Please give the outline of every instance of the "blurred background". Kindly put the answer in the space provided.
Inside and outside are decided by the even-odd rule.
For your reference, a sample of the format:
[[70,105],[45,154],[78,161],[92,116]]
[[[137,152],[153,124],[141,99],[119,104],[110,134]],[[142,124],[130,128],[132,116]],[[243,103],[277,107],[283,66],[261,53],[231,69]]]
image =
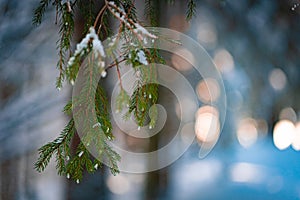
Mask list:
[[[57,60],[56,42],[58,38],[58,28],[55,24],[55,12],[52,7],[47,10],[44,21],[40,27],[33,27],[31,23],[34,8],[38,5],[39,1],[0,0],[0,199],[47,199],[180,199],[300,199],[300,95],[300,9],[298,0],[276,0],[270,1],[248,0],[197,0],[196,17],[189,23],[185,21],[187,1],[171,1],[172,6],[163,1],[156,1],[161,26],[184,32],[202,45],[206,49],[222,75],[227,96],[227,114],[223,129],[218,120],[218,110],[208,104],[219,99],[220,87],[213,79],[201,80],[194,85],[198,95],[200,107],[197,113],[195,129],[196,140],[183,156],[170,166],[154,172],[141,174],[132,174],[122,173],[113,177],[105,167],[93,175],[86,175],[80,184],[56,175],[55,163],[53,160],[43,174],[37,173],[32,167],[37,158],[37,148],[58,136],[68,119],[61,112],[64,105],[71,97],[71,88],[66,86],[60,91],[55,90],[55,79],[59,72],[55,68]],[[124,144],[135,150],[137,143],[149,149],[155,149],[165,143],[165,138],[154,137],[148,141],[142,141],[127,137]],[[172,54],[166,62],[188,77],[192,67]],[[199,159],[199,148],[213,141],[220,137],[212,152],[204,159]],[[169,102],[165,106],[176,115],[176,103],[168,100],[169,91],[161,91],[160,102]],[[176,126],[176,121],[168,122],[163,131],[170,134]],[[139,15],[143,19],[143,2],[136,1]],[[207,123],[215,128],[213,133],[207,131]],[[81,36],[75,34],[74,42],[79,41]],[[81,16],[76,16],[79,22]]]

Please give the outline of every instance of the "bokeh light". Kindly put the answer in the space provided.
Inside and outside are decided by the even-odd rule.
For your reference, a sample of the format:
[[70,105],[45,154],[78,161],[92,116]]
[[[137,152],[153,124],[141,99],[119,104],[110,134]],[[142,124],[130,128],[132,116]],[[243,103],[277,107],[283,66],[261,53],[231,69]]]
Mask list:
[[196,91],[199,98],[203,103],[208,103],[216,101],[219,98],[220,94],[220,88],[218,82],[214,79],[210,78],[206,78],[206,79],[201,80],[197,86]]
[[195,116],[197,119],[197,115],[198,116],[205,113],[211,113],[216,116],[219,117],[219,111],[217,110],[218,109],[212,106],[206,105],[205,106],[201,106],[197,111]]
[[291,121],[287,120],[279,120],[281,121],[277,122],[274,128],[273,137],[273,141],[275,145],[279,150],[283,150],[289,147],[292,143],[295,136],[295,127],[293,123]]
[[258,137],[258,133],[256,121],[254,119],[250,118],[246,118],[239,121],[237,129],[237,137],[239,142],[243,147],[247,148],[254,144],[256,141]]
[[219,114],[217,109],[211,106],[206,106],[199,108],[199,109],[196,114],[195,130],[196,136],[199,142],[206,143],[210,143],[215,142],[218,138],[220,133],[220,129]]
[[[67,81],[59,92],[55,89],[54,83],[59,72],[54,68],[58,60],[56,44],[60,24],[55,25],[55,5],[49,4],[41,25],[37,29],[30,25],[39,0],[17,1],[2,0],[0,4],[1,15],[0,50],[1,63],[0,84],[0,191],[0,199],[54,199],[58,200],[69,199],[211,199],[300,199],[300,164],[299,160],[300,148],[300,25],[300,0],[280,1],[226,0],[214,1],[196,1],[195,15],[188,23],[185,18],[189,7],[187,1],[148,1],[148,5],[141,1],[125,1],[129,3],[133,2],[141,25],[146,25],[149,20],[158,19],[159,26],[185,33],[204,48],[211,57],[222,75],[226,92],[220,92],[221,83],[201,78],[213,77],[206,66],[212,62],[187,62],[202,56],[177,36],[175,40],[184,44],[176,46],[171,40],[172,35],[163,35],[152,32],[160,38],[154,41],[143,34],[142,46],[135,47],[131,45],[122,52],[115,50],[119,64],[120,75],[113,65],[107,71],[108,77],[102,80],[99,84],[105,92],[109,102],[108,110],[115,141],[106,141],[115,151],[124,150],[119,165],[122,172],[114,177],[106,167],[92,174],[85,172],[79,184],[62,176],[57,175],[55,155],[51,160],[46,170],[39,175],[32,166],[37,160],[38,148],[58,137],[70,118],[59,112],[70,99],[73,87]],[[136,77],[132,80],[132,85],[123,79],[132,66],[122,61],[129,52],[164,41],[175,47],[170,51],[158,51],[166,61],[166,65],[183,74],[190,84],[194,96],[178,99],[173,90],[161,84],[158,91],[159,98],[157,103],[164,107],[167,114],[167,120],[162,130],[153,137],[145,138],[133,137],[131,133],[127,134],[120,129],[115,121],[111,92],[114,87],[121,88],[116,81],[119,74],[125,91],[137,90]],[[85,26],[95,21],[85,20],[84,15],[92,12],[79,12],[92,7],[96,16],[103,6],[103,1],[74,1],[62,0],[61,5],[78,3],[70,14],[74,15],[75,32],[70,43],[71,51],[66,51],[66,65],[77,43],[85,36]],[[197,137],[198,144],[194,144],[175,162],[169,166],[154,172],[140,174],[123,172],[125,161],[133,169],[148,169],[155,164],[163,162],[170,156],[177,152],[180,145],[188,144],[191,137]],[[96,24],[102,34],[111,29],[114,33],[120,21],[110,14],[110,9],[105,9]],[[172,75],[166,70],[161,70],[157,75],[158,80],[173,86],[186,94],[178,80],[179,76]],[[174,140],[178,145],[168,150],[168,155],[158,154],[154,157],[146,159],[136,159],[126,155],[133,153],[155,153]],[[79,140],[75,138],[70,144],[70,152],[76,152]],[[131,5],[119,3],[122,11],[130,11]],[[221,110],[222,105],[218,102],[226,94],[226,108]],[[193,67],[196,63],[205,72],[199,75]],[[124,120],[124,126],[129,129],[137,125]],[[220,135],[219,126],[223,128],[217,146],[211,145]],[[108,19],[109,24],[100,25],[102,16]],[[145,135],[153,131],[145,127],[145,134],[141,130],[136,133]],[[112,64],[108,54],[105,61],[107,66]],[[65,29],[71,27],[67,24],[61,23]],[[162,121],[159,112],[157,125]],[[128,109],[124,107],[121,119]],[[58,22],[66,21],[58,16]],[[179,138],[173,138],[178,130]],[[176,51],[183,55],[172,55]],[[80,2],[85,2],[81,10]],[[176,117],[184,117],[184,122]],[[59,10],[58,15],[66,12]],[[132,114],[132,121],[137,121]],[[129,34],[127,39],[133,39]],[[148,115],[145,123],[149,122]]]
[[109,189],[112,193],[121,195],[127,193],[129,191],[130,187],[130,183],[127,178],[123,175],[122,174],[118,174],[118,176],[116,176],[110,175],[108,178],[106,183]]
[[217,50],[214,56],[213,60],[217,67],[222,73],[226,73],[232,71],[234,68],[234,61],[232,56],[227,50],[223,49],[218,49],[220,50]]
[[274,88],[272,89],[278,90],[282,90],[286,85],[287,79],[285,74],[281,69],[277,68],[275,69],[274,69],[270,72],[269,77],[269,81],[271,85]]
[[292,146],[294,150],[299,151],[300,149],[300,122],[298,122],[295,126],[295,136],[293,142],[292,141]]
[[268,122],[267,124],[266,120],[262,119],[257,119],[256,122],[256,126],[258,134],[258,136],[264,137],[267,136],[268,132],[269,128],[268,130]]
[[[194,63],[194,57],[192,53],[188,50],[184,48],[179,48],[181,49],[177,49],[174,54],[173,54],[171,58],[171,62],[176,69],[180,71],[186,72],[191,70],[193,67],[192,63]],[[187,61],[190,60],[191,62],[191,63]],[[185,57],[186,59],[186,60],[184,59]]]
[[198,31],[197,38],[200,43],[207,47],[213,47],[215,46],[217,41],[217,37],[216,28],[210,23],[203,23],[201,24],[200,24],[197,31]]
[[231,174],[231,180],[235,182],[244,183],[257,183],[261,181],[263,173],[260,167],[256,165],[248,163],[246,163],[240,162],[242,163],[237,163],[232,166],[230,176]]
[[290,121],[294,123],[297,121],[297,115],[293,108],[289,107],[288,107],[286,108],[285,108],[280,111],[279,118],[280,120],[284,120],[285,119]]

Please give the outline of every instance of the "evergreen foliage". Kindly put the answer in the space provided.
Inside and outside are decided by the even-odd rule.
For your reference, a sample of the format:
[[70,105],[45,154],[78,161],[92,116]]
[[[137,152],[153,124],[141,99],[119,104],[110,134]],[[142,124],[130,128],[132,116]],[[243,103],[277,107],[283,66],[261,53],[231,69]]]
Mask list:
[[[106,70],[113,67],[117,69],[120,86],[120,92],[117,97],[116,102],[117,111],[128,108],[127,116],[133,114],[139,126],[143,126],[150,118],[149,128],[154,127],[157,119],[157,110],[152,106],[158,101],[158,94],[157,73],[152,63],[164,63],[164,59],[160,55],[158,50],[144,48],[144,40],[154,40],[157,36],[149,32],[142,26],[137,17],[134,1],[126,0],[105,1],[99,12],[95,11],[96,1],[91,0],[87,1],[83,0],[66,1],[60,0],[41,0],[39,6],[34,10],[33,24],[37,25],[41,23],[47,7],[51,4],[55,7],[60,37],[57,44],[59,58],[57,66],[60,72],[56,82],[56,87],[60,90],[65,80],[73,85],[81,67],[87,80],[83,84],[81,92],[71,101],[67,103],[63,111],[72,118],[62,131],[59,137],[43,146],[39,150],[39,157],[35,164],[35,169],[40,172],[46,168],[52,156],[55,155],[58,173],[74,180],[79,184],[84,170],[90,173],[95,172],[101,165],[101,161],[106,160],[113,174],[118,174],[118,163],[120,156],[108,145],[108,141],[113,140],[112,128],[107,97],[105,92],[95,75],[100,73],[102,77],[106,77]],[[137,80],[133,94],[131,96],[123,89],[119,65],[123,61],[135,70]],[[83,32],[84,38],[76,46],[75,52],[72,47],[72,37],[75,28],[74,11],[79,11],[84,18],[85,27]],[[145,12],[152,26],[158,26],[158,14],[159,0],[145,0]],[[86,113],[95,112],[96,118],[83,124],[80,144],[71,148],[71,142],[78,132],[74,120],[74,116],[83,121],[87,119]],[[116,38],[111,38],[111,29],[109,23],[110,18],[115,18],[119,23],[119,31]],[[189,0],[188,5],[187,19],[191,18],[195,11],[195,1]],[[105,38],[111,41],[109,48],[104,51],[101,43]],[[117,42],[122,39],[126,41],[121,52],[117,51]],[[105,68],[104,57],[107,57],[115,61]],[[93,153],[89,152],[86,147],[90,145],[95,146]],[[88,59],[88,63],[82,63],[83,59]],[[171,4],[175,2],[166,1]]]
[[194,0],[189,0],[188,5],[188,9],[186,14],[186,18],[187,20],[191,20],[192,18],[195,14],[196,8],[196,4]]

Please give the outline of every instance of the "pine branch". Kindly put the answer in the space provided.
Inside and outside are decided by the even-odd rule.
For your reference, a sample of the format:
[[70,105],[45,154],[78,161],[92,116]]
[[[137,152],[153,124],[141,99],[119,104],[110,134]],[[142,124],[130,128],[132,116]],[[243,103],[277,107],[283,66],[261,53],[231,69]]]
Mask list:
[[107,37],[111,36],[113,33],[113,31],[108,27],[110,26],[109,21],[112,17],[112,14],[109,12],[105,12],[102,18],[102,26],[100,27],[103,27],[103,34],[100,34],[100,39],[103,40]]
[[56,169],[58,170],[58,174],[61,175],[65,174],[66,169],[65,160],[66,156],[64,155],[65,153],[64,154],[64,149],[63,145],[61,145],[57,148],[56,159]]
[[[105,1],[105,5],[96,16],[94,9],[94,0],[76,0],[72,2],[68,1],[63,4],[61,0],[53,0],[59,22],[59,30],[60,38],[57,43],[59,58],[57,65],[60,73],[57,79],[57,88],[60,89],[64,80],[68,80],[73,85],[80,68],[83,69],[84,82],[78,95],[64,107],[64,113],[72,117],[57,139],[39,148],[39,157],[35,165],[35,169],[40,172],[46,168],[52,156],[56,156],[56,166],[59,175],[65,175],[79,183],[82,179],[84,170],[92,173],[98,169],[103,161],[109,166],[112,174],[118,173],[118,163],[121,157],[109,146],[108,141],[113,140],[112,127],[107,96],[104,89],[98,84],[99,71],[102,77],[106,76],[104,56],[111,58],[115,61],[108,68],[116,67],[118,74],[121,89],[116,102],[117,111],[127,106],[129,115],[133,113],[139,126],[143,126],[150,118],[149,128],[154,127],[157,119],[157,107],[150,108],[158,101],[158,93],[157,74],[154,63],[165,63],[158,50],[144,48],[144,44],[150,39],[155,40],[157,36],[147,31],[138,21],[134,1],[126,0]],[[138,77],[134,93],[130,97],[123,88],[119,67],[119,63],[124,61],[133,67]],[[75,51],[72,55],[71,48],[72,35],[74,31],[74,6],[78,7],[85,20],[85,31],[86,35],[81,42],[77,45]],[[116,38],[112,39],[110,47],[104,52],[101,41],[111,34],[109,23],[110,17],[114,17],[120,22],[119,31]],[[159,0],[151,1],[146,0],[146,8],[152,25],[158,25],[158,16]],[[41,23],[45,11],[51,0],[41,0],[40,4],[34,12],[33,23],[37,25]],[[70,154],[71,141],[76,131],[81,132],[81,142],[75,148],[75,155]],[[189,0],[187,18],[190,19],[195,13],[195,1]],[[75,119],[82,122],[80,131],[75,129]],[[123,40],[127,41],[122,48],[117,50],[118,42]],[[90,152],[90,144],[95,152]],[[82,63],[83,59],[89,62]],[[95,30],[98,26],[97,34]]]
[[144,11],[145,15],[150,22],[150,25],[155,27],[159,25],[159,2],[156,0],[145,0],[145,7]]
[[126,13],[126,17],[130,19],[134,22],[137,22],[137,13],[136,8],[132,0],[123,0],[122,5],[123,8],[125,13]]
[[74,18],[72,10],[70,10],[68,3],[66,3],[61,6],[60,7],[59,11],[60,15],[60,30],[59,32],[61,36],[60,41],[60,47],[65,50],[68,50],[71,46],[71,41],[74,30]]
[[34,15],[32,21],[33,24],[37,26],[38,25],[40,25],[43,18],[45,12],[48,6],[51,1],[52,0],[41,0],[38,7],[34,10]]
[[[102,161],[107,160],[112,173],[118,172],[118,167],[117,163],[120,159],[119,155],[113,151],[106,141],[113,139],[111,122],[108,109],[108,101],[104,90],[98,83],[97,75],[99,71],[99,61],[95,55],[93,50],[91,55],[86,58],[87,60],[82,67],[83,67],[83,76],[85,76],[82,88],[73,104],[78,107],[74,110],[73,108],[73,116],[77,118],[77,121],[81,122],[80,126],[82,127],[81,134],[81,142],[76,151],[76,156],[71,159],[66,168],[67,176],[70,177],[78,182],[82,179],[82,173],[84,169],[93,173],[99,164],[98,161]],[[96,151],[92,153],[97,161],[92,161],[91,154],[86,148],[86,146],[92,146],[90,147]],[[95,118],[91,117],[95,116]]]
[[93,26],[95,19],[95,4],[94,0],[78,0],[77,6],[79,10],[83,17],[84,21],[84,34],[88,31],[91,26]]
[[77,147],[76,153],[66,166],[66,172],[67,178],[71,178],[77,182],[78,183],[82,180],[84,168],[87,172],[91,173],[94,173],[98,168],[99,164],[96,164],[99,162],[93,162],[94,158],[92,158],[89,152],[86,148],[84,144],[81,142]]
[[114,137],[112,133],[112,127],[109,114],[108,108],[109,108],[108,104],[108,100],[105,93],[104,89],[99,85],[98,85],[95,96],[95,102],[96,114],[98,122],[101,124],[101,128],[105,134],[107,138],[107,139],[112,140]]
[[186,17],[187,21],[190,21],[195,14],[196,12],[196,5],[195,0],[189,0],[188,5],[188,11],[187,9]]
[[[58,150],[63,150],[63,151],[65,155],[69,155],[70,154],[68,146],[69,146],[72,137],[73,137],[75,130],[74,125],[74,121],[71,119],[61,133],[61,135],[53,141],[41,147],[38,151],[39,153],[39,157],[37,161],[34,165],[35,169],[39,172],[42,172],[47,166],[48,165],[53,154],[58,153],[59,156],[62,152]],[[62,169],[64,169],[63,162],[60,160],[60,161],[57,166],[57,167],[61,173],[65,170]],[[58,159],[62,159],[58,157],[57,159]],[[59,149],[62,148],[64,149]]]
[[106,146],[105,149],[105,153],[108,158],[109,162],[110,170],[113,175],[115,175],[119,173],[120,172],[118,167],[118,163],[116,162],[120,161],[121,157],[114,151],[107,145],[104,146]]
[[121,90],[118,95],[116,99],[116,111],[117,113],[123,110],[124,108],[129,107],[130,99],[130,98],[126,91],[122,88],[121,89]]
[[72,11],[72,8],[70,8],[70,4],[67,2],[62,5],[61,4],[57,2],[59,18],[60,24],[59,22],[60,29],[59,31],[60,37],[59,41],[57,43],[57,47],[59,51],[59,60],[57,64],[57,68],[59,69],[59,75],[57,79],[56,86],[59,90],[62,86],[62,84],[66,76],[65,63],[66,65],[66,55],[65,57],[66,52],[70,51],[71,45],[72,36],[74,31],[74,19]]
[[147,120],[148,114],[148,112],[151,106],[157,102],[158,97],[157,93],[158,89],[158,85],[157,84],[149,83],[151,84],[147,84],[137,87],[132,95],[130,100],[129,113],[134,113],[135,119],[136,119],[139,126],[144,126]]
[[59,51],[59,59],[57,63],[57,67],[59,70],[59,74],[57,78],[56,79],[56,87],[59,91],[62,87],[62,85],[65,79],[65,73],[64,69],[65,61],[65,53],[63,49],[59,47],[61,45],[58,45]]

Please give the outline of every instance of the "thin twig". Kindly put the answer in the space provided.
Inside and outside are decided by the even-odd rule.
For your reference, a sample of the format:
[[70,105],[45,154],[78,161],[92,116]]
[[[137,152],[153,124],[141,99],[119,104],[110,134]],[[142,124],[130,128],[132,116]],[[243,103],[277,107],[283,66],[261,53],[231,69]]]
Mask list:
[[126,58],[123,59],[119,61],[116,60],[114,63],[106,67],[108,68],[105,69],[109,69],[117,65],[118,65],[123,62],[126,61]]
[[119,82],[120,80],[120,87],[122,91],[123,89],[121,77],[120,70],[119,71],[119,66],[117,63],[116,66]]
[[[107,8],[107,4],[105,4],[99,12],[95,20],[94,25],[95,30],[97,25],[97,24],[101,15],[103,14],[101,13],[105,13],[104,12]],[[100,25],[101,27],[101,24]]]
[[[136,27],[135,22],[130,19],[124,11],[120,10],[120,8],[112,4],[108,4],[110,3],[106,0],[105,1],[107,6],[110,11],[120,22],[126,24],[124,25],[135,34],[140,42],[142,42],[141,40],[142,36],[134,31],[132,27]],[[121,19],[120,16],[116,15],[116,14],[112,9],[112,8],[116,10],[118,10],[116,11],[126,17],[126,22],[125,19]]]
[[[100,24],[98,29],[97,32],[98,36],[100,33],[100,31],[102,27],[104,18],[104,14],[103,13],[100,20]],[[105,25],[104,28],[106,29]],[[106,31],[107,33],[107,30]]]

